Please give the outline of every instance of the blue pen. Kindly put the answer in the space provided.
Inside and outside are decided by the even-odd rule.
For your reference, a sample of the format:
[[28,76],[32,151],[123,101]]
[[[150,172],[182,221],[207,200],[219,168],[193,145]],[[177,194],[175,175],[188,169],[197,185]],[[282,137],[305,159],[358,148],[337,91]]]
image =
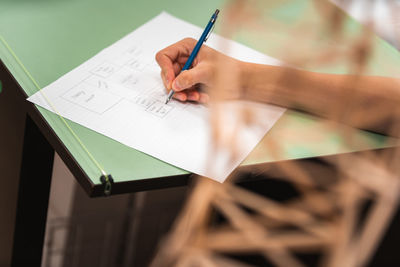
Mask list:
[[[219,13],[219,12],[218,8],[212,16],[205,29],[197,43],[189,57],[183,68],[182,68],[181,72],[189,69],[191,66],[201,47],[204,42],[206,42],[210,34],[213,27],[214,26]],[[170,101],[174,94],[174,90],[171,90],[168,95],[165,104],[166,104]]]

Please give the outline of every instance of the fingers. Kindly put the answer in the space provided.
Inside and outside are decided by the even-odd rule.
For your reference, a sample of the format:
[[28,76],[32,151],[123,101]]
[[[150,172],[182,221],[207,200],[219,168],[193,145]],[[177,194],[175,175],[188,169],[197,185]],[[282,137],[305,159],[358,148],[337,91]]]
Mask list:
[[172,84],[172,89],[178,92],[192,87],[198,84],[210,85],[211,80],[212,70],[207,64],[201,64],[202,63],[199,64],[193,68],[182,72],[176,77]]
[[173,96],[173,98],[174,98],[180,101],[184,102],[188,100],[187,93],[185,92],[175,92]]
[[189,101],[198,102],[204,104],[209,102],[209,95],[205,93],[196,91],[192,91],[187,93],[187,100]]
[[212,69],[207,63],[198,63],[195,61],[193,65],[196,66],[191,69],[180,73],[196,43],[196,40],[190,38],[186,38],[177,43],[170,46],[160,51],[156,55],[156,60],[161,69],[161,75],[164,85],[168,90],[172,89],[175,90],[174,98],[183,101],[191,101],[203,103],[207,103],[209,99],[208,95],[195,89],[195,84],[201,84],[210,85]]
[[161,76],[164,84],[167,89],[171,89],[172,85],[172,81],[174,80],[176,75],[180,72],[182,62],[185,62],[189,55],[195,44],[195,39],[186,38],[177,43],[170,46],[160,51],[156,55],[156,60],[161,69]]
[[192,91],[188,91],[187,94],[187,98],[189,101],[193,101],[198,102],[200,98],[200,93],[196,90],[190,90]]
[[179,92],[175,92],[174,96],[173,97],[178,100],[183,102],[188,101],[198,102],[204,104],[205,104],[209,102],[209,96],[207,93],[201,92],[195,89],[190,89],[188,90],[187,90]]
[[174,66],[173,63],[170,58],[169,58],[165,55],[161,54],[157,54],[156,58],[157,62],[161,68],[161,75],[164,85],[167,89],[171,89],[172,83],[172,82],[175,78]]

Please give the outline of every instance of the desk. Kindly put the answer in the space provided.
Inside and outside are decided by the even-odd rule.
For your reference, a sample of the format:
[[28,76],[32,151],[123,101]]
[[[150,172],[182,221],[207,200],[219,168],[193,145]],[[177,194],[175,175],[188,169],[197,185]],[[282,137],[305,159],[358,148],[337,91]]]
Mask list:
[[[2,1],[0,5],[0,33],[40,85],[44,87],[136,28],[164,10],[202,27],[211,10],[222,6],[223,1],[206,0],[200,5],[194,0],[165,1],[161,0],[131,1],[86,0],[78,1],[44,1]],[[19,189],[13,253],[13,263],[18,264],[23,260],[34,264],[40,262],[54,151],[58,153],[78,181],[90,196],[102,196],[104,188],[99,180],[100,174],[79,145],[56,115],[24,100],[36,91],[33,84],[5,47],[0,45],[0,80],[3,85],[3,91],[0,95],[0,119],[2,135],[1,168],[7,179],[19,180]],[[355,130],[355,143],[343,144],[341,132],[331,132],[325,122],[307,115],[294,112],[287,112],[262,142],[274,142],[281,145],[283,152],[278,158],[263,151],[261,146],[245,161],[247,165],[357,151],[380,148],[390,145],[385,137],[370,133]],[[183,170],[160,161],[69,121],[72,128],[94,156],[115,179],[111,194],[140,191],[186,184],[191,174]],[[325,18],[318,15],[310,1],[298,0],[265,12],[281,21],[287,21],[288,31],[294,20],[307,19],[316,24]],[[374,38],[375,51],[367,72],[378,75],[393,75],[395,70],[393,66],[400,65],[400,55],[382,40]],[[286,43],[291,37],[282,32],[269,31],[265,36],[266,42],[251,42],[251,33],[236,36],[239,41],[276,57],[280,44]],[[346,65],[342,62],[337,62],[322,72],[346,73]],[[346,28],[350,33],[360,31],[360,25],[349,19]],[[319,128],[318,138],[309,138]],[[196,6],[196,13],[188,12],[191,6]],[[297,132],[296,139],[291,138],[293,130]],[[326,40],[325,45],[337,45]]]

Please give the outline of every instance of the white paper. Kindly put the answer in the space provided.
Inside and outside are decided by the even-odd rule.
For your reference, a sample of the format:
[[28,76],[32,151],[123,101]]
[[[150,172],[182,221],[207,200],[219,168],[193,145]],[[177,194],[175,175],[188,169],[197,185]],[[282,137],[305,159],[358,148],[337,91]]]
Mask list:
[[[239,101],[224,103],[224,110],[233,110],[223,120],[225,131],[237,131],[236,145],[237,156],[232,162],[228,148],[215,151],[212,143],[208,108],[202,105],[190,103],[181,103],[173,99],[165,106],[166,92],[160,76],[160,69],[154,58],[158,51],[186,37],[198,38],[202,34],[202,29],[163,12],[159,15],[122,39],[105,49],[89,60],[32,96],[28,100],[73,121],[138,150],[181,168],[222,182],[244,159],[283,113],[284,109],[273,106]],[[278,61],[237,43],[212,34],[206,44],[218,50],[218,46],[222,43],[229,46],[229,55],[245,61],[268,64],[279,64]],[[234,125],[238,115],[236,109],[238,105],[247,105],[257,114],[253,124],[237,130]],[[43,96],[50,100],[51,107]]]

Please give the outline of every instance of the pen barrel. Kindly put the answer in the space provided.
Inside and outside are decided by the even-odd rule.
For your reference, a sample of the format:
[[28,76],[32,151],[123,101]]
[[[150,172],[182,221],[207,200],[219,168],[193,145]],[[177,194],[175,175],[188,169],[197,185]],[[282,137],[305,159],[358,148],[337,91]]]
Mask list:
[[[190,69],[192,65],[194,60],[198,53],[202,45],[207,39],[208,36],[214,25],[218,15],[219,11],[218,8],[211,18],[201,36],[190,55],[184,66],[180,72]],[[172,89],[168,95],[165,104],[167,104],[175,93]]]
[[199,51],[201,47],[209,33],[213,26],[214,22],[211,20],[210,20],[200,38],[196,44],[196,45],[190,55],[184,66],[181,71],[187,70],[192,66],[193,62]]

